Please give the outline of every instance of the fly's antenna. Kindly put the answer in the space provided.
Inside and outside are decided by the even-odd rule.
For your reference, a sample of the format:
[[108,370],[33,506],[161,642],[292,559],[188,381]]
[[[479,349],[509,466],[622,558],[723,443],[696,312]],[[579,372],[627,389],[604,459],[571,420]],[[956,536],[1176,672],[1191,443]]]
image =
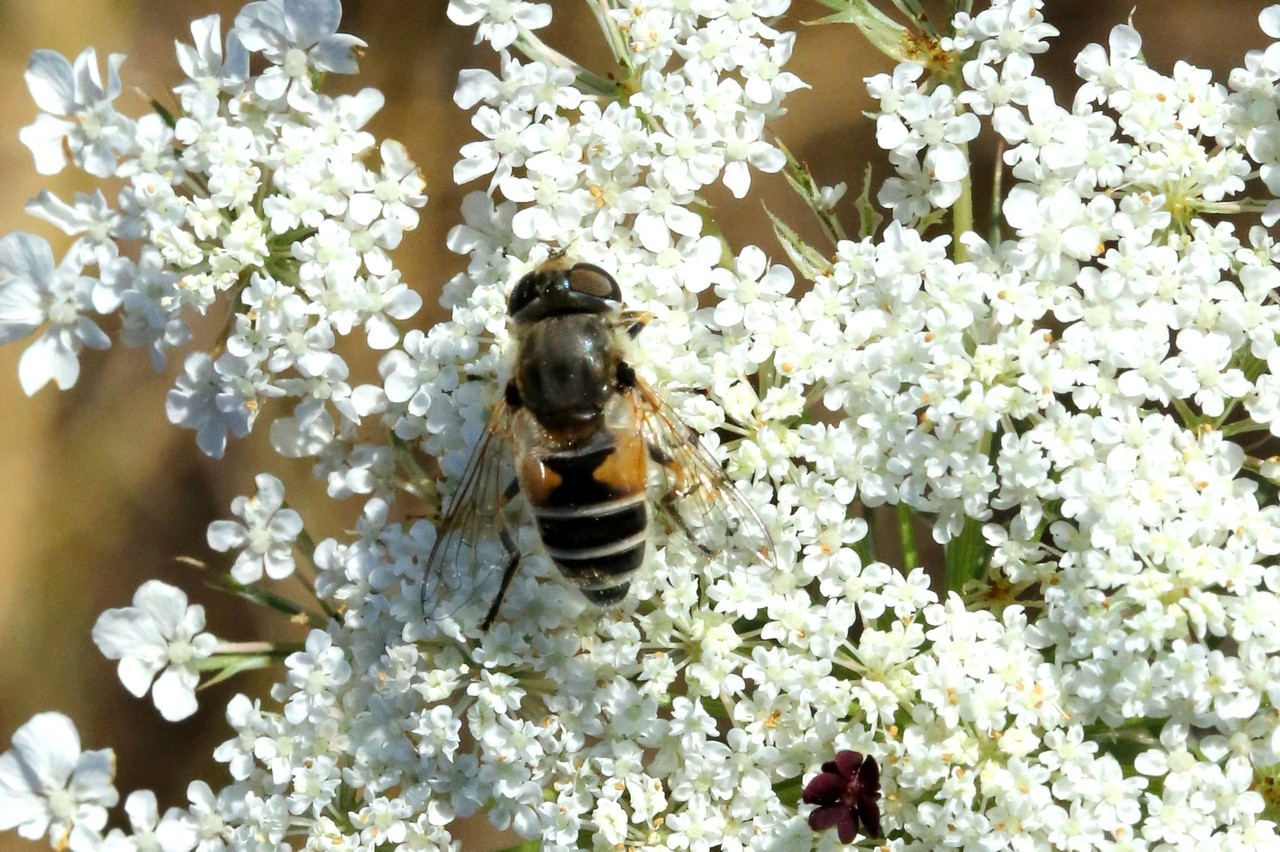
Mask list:
[[566,255],[574,253],[577,247],[582,243],[584,236],[578,235],[566,245],[552,251],[548,259],[558,259]]

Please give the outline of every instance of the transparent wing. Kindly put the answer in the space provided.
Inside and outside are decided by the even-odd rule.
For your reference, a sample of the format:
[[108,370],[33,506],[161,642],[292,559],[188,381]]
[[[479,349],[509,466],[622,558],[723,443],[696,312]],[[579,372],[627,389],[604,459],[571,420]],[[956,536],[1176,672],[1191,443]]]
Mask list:
[[499,402],[465,469],[425,564],[423,591],[424,616],[429,620],[438,621],[450,618],[469,605],[488,606],[497,593],[503,571],[519,556],[514,532],[507,523],[508,504],[515,493],[515,479],[510,442],[512,412],[504,402]]
[[638,379],[632,394],[643,436],[665,479],[663,496],[657,504],[670,524],[684,534],[709,559],[723,553],[736,553],[740,558],[737,568],[760,573],[776,568],[776,558],[771,537],[759,514],[727,475],[711,452],[700,443],[698,436],[651,386]]

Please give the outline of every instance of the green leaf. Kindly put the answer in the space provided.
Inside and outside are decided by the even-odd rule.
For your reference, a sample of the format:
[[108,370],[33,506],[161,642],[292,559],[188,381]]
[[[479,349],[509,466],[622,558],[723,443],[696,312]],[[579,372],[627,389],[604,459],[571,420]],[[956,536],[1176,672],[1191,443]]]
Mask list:
[[404,472],[405,479],[401,484],[409,493],[425,502],[429,516],[438,519],[441,513],[441,496],[435,481],[427,472],[419,462],[414,447],[389,429],[388,434],[393,448],[394,458]]
[[1254,382],[1268,369],[1266,361],[1258,358],[1247,349],[1237,353],[1235,359],[1236,364],[1250,382]]
[[766,207],[765,210],[773,225],[774,231],[793,264],[803,277],[810,281],[815,281],[821,276],[830,274],[832,267],[830,261],[817,250],[803,241],[800,236]]
[[199,560],[189,557],[179,557],[176,561],[196,567],[206,572],[206,582],[211,586],[260,606],[277,611],[293,619],[303,619],[315,627],[325,627],[328,623],[328,618],[322,614],[308,610],[300,604],[255,584],[243,585],[229,575],[210,570],[209,566]]
[[869,162],[864,171],[864,178],[862,191],[855,201],[855,206],[859,219],[859,234],[863,237],[868,237],[875,234],[884,218],[875,206],[870,197],[873,177],[873,167]]
[[177,119],[172,112],[154,98],[149,101],[152,108],[161,118],[168,127],[172,129],[176,126]]
[[[892,0],[893,4],[907,17],[911,20],[924,32],[930,36],[936,38],[937,32],[929,17],[920,3],[915,0]],[[948,16],[949,22],[952,16]]]
[[796,807],[800,800],[803,789],[803,779],[800,775],[796,777],[780,780],[773,785],[773,791],[783,805],[792,808]]
[[814,213],[830,240],[835,244],[845,238],[844,232],[832,209],[823,198],[821,190],[807,165],[796,158],[781,140],[777,138],[776,144],[786,158],[786,166],[784,174],[790,186],[801,197]]
[[843,8],[829,3],[823,4],[839,11],[814,21],[804,22],[809,25],[822,25],[846,23],[856,25],[872,46],[891,59],[898,62],[913,58],[911,47],[913,40],[908,30],[885,15],[865,0],[847,0]]
[[267,655],[253,655],[238,658],[238,659],[223,666],[217,674],[200,684],[200,688],[203,689],[228,679],[243,672],[265,668],[272,664],[272,658]]

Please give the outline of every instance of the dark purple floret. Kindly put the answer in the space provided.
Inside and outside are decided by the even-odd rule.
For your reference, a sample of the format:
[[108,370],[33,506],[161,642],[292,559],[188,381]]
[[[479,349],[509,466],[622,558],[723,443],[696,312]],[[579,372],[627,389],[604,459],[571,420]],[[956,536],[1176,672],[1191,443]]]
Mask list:
[[880,798],[880,773],[875,759],[855,751],[846,750],[838,752],[834,760],[824,763],[819,774],[806,785],[802,798],[804,802],[818,806],[809,816],[810,827],[815,831],[823,831],[836,825],[841,843],[851,843],[860,832],[869,837],[883,837],[878,802]]

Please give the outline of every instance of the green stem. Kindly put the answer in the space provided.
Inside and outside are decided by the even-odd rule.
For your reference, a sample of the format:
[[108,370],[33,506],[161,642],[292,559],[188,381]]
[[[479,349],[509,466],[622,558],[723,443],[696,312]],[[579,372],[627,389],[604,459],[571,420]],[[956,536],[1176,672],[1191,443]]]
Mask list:
[[635,72],[635,66],[629,51],[625,37],[610,13],[614,8],[610,0],[597,0],[592,8],[599,24],[606,37],[612,54],[618,65],[626,71],[626,80],[634,80]]
[[316,593],[316,580],[319,570],[315,562],[316,545],[308,532],[304,529],[299,535],[297,545],[306,558],[306,569],[304,573],[302,563],[294,573],[294,577],[303,585],[305,589],[317,602],[327,618],[331,620],[337,616],[337,612],[323,599]]
[[217,339],[213,347],[211,347],[210,354],[216,359],[225,349],[226,342],[235,328],[236,318],[240,315],[236,307],[239,302],[240,295],[248,285],[251,279],[251,270],[245,269],[240,275],[235,286],[231,288],[228,300],[231,306],[221,328]]
[[1225,404],[1223,412],[1219,416],[1209,419],[1208,425],[1215,430],[1219,430],[1233,413],[1239,403],[1239,400],[1233,399],[1228,399]]
[[998,244],[1000,237],[1001,205],[1003,197],[1003,186],[1004,168],[1003,158],[1005,143],[1002,137],[997,142],[994,162],[993,177],[993,186],[988,226],[988,240],[993,246]]
[[1222,425],[1219,430],[1224,437],[1228,437],[1241,434],[1245,434],[1253,432],[1262,432],[1269,431],[1269,427],[1257,423],[1249,419],[1244,419],[1231,423]]
[[[961,194],[953,209],[953,248],[956,262],[963,263],[969,259],[969,251],[959,238],[964,234],[973,230],[973,207],[972,180],[971,176],[966,176],[962,183],[962,189]],[[967,160],[968,158],[968,146],[963,144],[962,149]]]
[[308,532],[304,528],[298,535],[297,547],[303,554],[306,558],[308,562],[314,564],[314,558],[316,547],[314,541]]
[[[956,14],[961,13],[969,14],[972,10],[972,0],[953,0],[947,18],[949,23],[955,20]],[[949,24],[948,31],[951,33],[952,29]]]
[[947,590],[961,593],[968,582],[981,578],[985,572],[989,549],[982,535],[983,522],[970,518],[966,518],[962,532],[947,546],[945,554],[945,574],[944,581]]
[[1196,415],[1184,399],[1173,398],[1172,405],[1181,418],[1183,427],[1189,430],[1194,430],[1202,423],[1201,418]]
[[902,553],[902,570],[905,575],[919,566],[919,560],[915,537],[914,518],[910,508],[905,503],[899,502],[896,506],[897,524]]
[[832,207],[828,206],[822,201],[817,183],[807,165],[798,160],[780,138],[775,138],[775,144],[785,157],[785,175],[791,187],[806,203],[815,215],[829,240],[836,246],[847,237],[845,232],[838,220]]
[[206,580],[215,587],[254,603],[276,611],[288,616],[292,619],[303,618],[313,627],[322,628],[326,627],[330,620],[328,616],[308,609],[292,600],[276,594],[256,584],[243,585],[228,575],[210,572]]
[[619,84],[598,75],[556,50],[547,45],[531,32],[522,29],[514,45],[522,54],[531,59],[545,61],[553,65],[573,71],[578,85],[598,94],[610,97],[616,97],[622,88]]
[[864,566],[877,561],[877,552],[875,544],[876,534],[875,511],[863,507],[862,515],[867,525],[867,531],[863,538],[854,544],[854,548]]
[[757,372],[759,388],[758,391],[760,398],[763,399],[768,391],[776,385],[776,367],[772,359],[768,359],[760,364]]
[[1223,215],[1233,215],[1245,213],[1259,213],[1265,211],[1268,203],[1264,200],[1258,200],[1249,199],[1240,201],[1226,202],[1208,202],[1200,201],[1195,204],[1195,211],[1199,213],[1205,213]]
[[893,4],[925,34],[935,40],[939,34],[918,0],[892,0]]
[[801,775],[793,778],[789,778],[776,782],[773,786],[773,791],[783,805],[790,807],[794,807],[798,805],[805,781]]
[[249,655],[285,656],[301,650],[305,647],[300,643],[287,643],[281,644],[266,642],[219,642],[215,648],[215,656],[206,659],[213,660],[222,657]]
[[[945,586],[948,591],[963,593],[965,587],[971,580],[980,580],[986,575],[990,554],[990,548],[982,534],[983,521],[967,516],[960,534],[949,543],[944,553],[944,576]],[[997,433],[986,432],[982,440],[982,451],[995,466],[994,454],[998,451],[1000,441]]]

